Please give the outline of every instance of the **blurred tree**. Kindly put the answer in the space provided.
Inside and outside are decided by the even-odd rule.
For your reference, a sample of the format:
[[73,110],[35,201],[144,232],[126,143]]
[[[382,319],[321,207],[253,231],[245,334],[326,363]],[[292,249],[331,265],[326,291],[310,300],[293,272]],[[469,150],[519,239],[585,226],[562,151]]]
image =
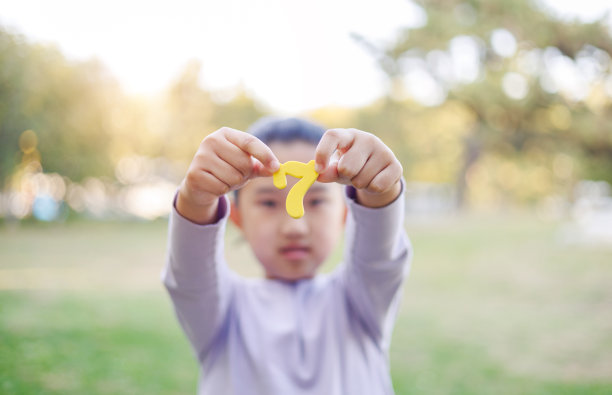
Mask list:
[[189,162],[203,138],[222,126],[227,126],[238,129],[243,130],[265,113],[254,99],[248,96],[243,90],[239,90],[236,95],[229,100],[220,101],[214,99],[213,95],[200,85],[201,64],[197,61],[191,61],[176,80],[169,88],[164,99],[164,111],[161,134],[164,138],[165,143],[159,154],[171,158],[185,162]]
[[201,141],[212,128],[211,122],[214,109],[214,104],[208,92],[201,88],[199,82],[201,67],[200,62],[192,61],[185,68],[168,90],[164,98],[164,113],[161,133],[164,138],[165,143],[160,154],[170,158],[184,161],[190,159]]
[[[546,177],[533,177],[534,196],[542,192],[537,184],[545,181],[566,188],[578,177],[591,177],[612,181],[612,84],[611,69],[612,39],[609,28],[602,20],[589,23],[556,19],[534,2],[527,0],[425,0],[419,2],[427,13],[427,24],[421,28],[404,30],[393,43],[376,43],[358,35],[354,38],[376,57],[380,67],[389,78],[388,104],[382,114],[387,113],[396,121],[395,130],[407,135],[406,143],[414,142],[416,135],[424,134],[439,141],[440,136],[427,129],[416,130],[408,119],[420,113],[444,114],[447,102],[457,102],[475,121],[464,124],[470,129],[461,131],[461,156],[456,168],[457,204],[462,206],[469,195],[469,186],[478,184],[480,174],[489,174],[488,181],[509,177],[511,167],[500,165],[507,162],[522,162],[526,172],[546,173]],[[421,162],[427,157],[415,147],[405,149],[414,161]],[[491,156],[501,159],[487,162],[487,172],[475,171],[483,159]],[[415,111],[415,105],[407,104],[406,97],[418,100],[430,107]],[[501,187],[502,194],[513,192]]]
[[134,155],[159,156],[188,163],[201,140],[209,133],[223,126],[245,129],[266,111],[241,89],[231,98],[219,101],[198,84],[202,66],[197,62],[190,62],[172,85],[161,95],[148,98],[124,95],[117,82],[98,61],[76,62],[68,61],[56,48],[30,43],[23,36],[0,28],[0,182],[5,186],[18,165],[61,174],[77,181],[90,176],[112,176],[115,166],[122,158]]
[[215,110],[213,114],[212,122],[215,129],[225,126],[229,126],[241,130],[247,130],[249,126],[262,116],[269,114],[269,111],[264,108],[242,88],[239,88],[230,100],[219,101],[215,101]]
[[20,156],[19,138],[25,130],[32,130],[37,137],[37,146],[44,171],[57,172],[76,180],[89,176],[111,175],[112,167],[108,156],[109,136],[111,126],[110,106],[120,94],[118,85],[99,62],[93,61],[82,63],[70,62],[53,47],[31,44],[21,36],[0,28],[0,175],[3,181],[10,175]]
[[12,171],[19,159],[19,136],[28,129],[27,121],[21,112],[26,100],[24,75],[26,72],[24,68],[28,52],[23,37],[11,34],[0,28],[0,181],[4,181]]

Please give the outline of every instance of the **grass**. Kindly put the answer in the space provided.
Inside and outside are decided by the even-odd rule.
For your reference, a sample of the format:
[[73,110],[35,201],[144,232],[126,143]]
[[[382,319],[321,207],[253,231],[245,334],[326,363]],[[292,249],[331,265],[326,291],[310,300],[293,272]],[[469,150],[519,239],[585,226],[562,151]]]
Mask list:
[[3,348],[0,369],[0,392],[10,394],[141,394],[195,393],[197,370],[185,341],[177,329],[167,301],[158,294],[130,295],[88,295],[65,293],[6,293],[2,295],[3,313]]
[[[407,222],[416,253],[394,334],[390,357],[394,384],[397,394],[612,394],[612,248],[566,245],[558,241],[559,226],[523,215],[485,217],[453,217],[442,220]],[[0,227],[0,394],[195,394],[198,373],[196,363],[174,317],[169,301],[158,279],[164,261],[166,237],[165,221],[134,223],[77,222],[60,225]],[[229,259],[242,258],[235,269],[250,276],[259,272],[245,246],[231,228],[227,238]]]

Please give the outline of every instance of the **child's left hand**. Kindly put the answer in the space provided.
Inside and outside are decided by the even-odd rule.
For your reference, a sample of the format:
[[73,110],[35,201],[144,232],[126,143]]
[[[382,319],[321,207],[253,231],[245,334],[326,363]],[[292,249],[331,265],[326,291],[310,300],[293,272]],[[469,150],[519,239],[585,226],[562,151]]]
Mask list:
[[[355,129],[329,129],[323,136],[316,149],[315,156],[315,168],[319,173],[318,182],[336,182],[354,186],[357,190],[357,200],[360,204],[370,207],[382,207],[394,201],[402,190],[400,181],[403,171],[402,167],[392,151],[377,137],[369,133]],[[329,161],[332,157],[337,160]]]

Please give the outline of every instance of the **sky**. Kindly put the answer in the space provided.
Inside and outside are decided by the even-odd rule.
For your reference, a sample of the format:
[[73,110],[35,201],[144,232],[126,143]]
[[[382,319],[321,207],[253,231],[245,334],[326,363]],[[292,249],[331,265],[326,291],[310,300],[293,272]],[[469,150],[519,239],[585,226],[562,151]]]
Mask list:
[[[176,0],[172,1],[132,0],[79,1],[75,0],[0,0],[0,24],[23,34],[32,40],[57,45],[69,59],[85,60],[95,57],[104,63],[129,94],[148,95],[160,93],[174,80],[190,60],[198,60],[202,63],[201,83],[204,88],[217,92],[219,97],[230,96],[239,85],[279,114],[296,114],[327,105],[346,106],[360,106],[372,101],[387,89],[385,77],[375,64],[373,57],[350,37],[354,32],[378,43],[390,42],[401,27],[419,27],[426,23],[426,16],[419,6],[407,0],[315,0],[303,1],[271,0]],[[558,15],[593,20],[612,8],[610,0],[544,0]]]

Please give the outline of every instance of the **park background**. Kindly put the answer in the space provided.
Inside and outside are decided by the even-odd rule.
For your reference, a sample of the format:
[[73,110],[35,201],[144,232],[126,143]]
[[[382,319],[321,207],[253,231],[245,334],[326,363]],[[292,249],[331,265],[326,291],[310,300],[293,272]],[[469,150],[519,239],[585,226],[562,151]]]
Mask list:
[[[335,1],[307,4],[273,1],[203,2],[205,9],[192,2],[88,2],[62,2],[0,2],[0,393],[15,394],[184,394],[195,393],[198,369],[158,278],[164,263],[167,219],[171,198],[202,138],[223,125],[243,129],[263,115],[304,115],[331,127],[354,127],[375,133],[391,147],[402,162],[407,182],[407,230],[416,248],[412,271],[406,285],[390,354],[393,381],[397,394],[612,394],[612,32],[605,2],[580,2],[578,9],[596,9],[590,14],[564,13],[548,3],[519,0],[452,0],[357,2]],[[230,226],[226,239],[228,258],[238,272],[254,277],[261,273],[237,231]],[[340,246],[323,270],[331,270],[340,256]],[[105,48],[95,37],[114,37]]]

